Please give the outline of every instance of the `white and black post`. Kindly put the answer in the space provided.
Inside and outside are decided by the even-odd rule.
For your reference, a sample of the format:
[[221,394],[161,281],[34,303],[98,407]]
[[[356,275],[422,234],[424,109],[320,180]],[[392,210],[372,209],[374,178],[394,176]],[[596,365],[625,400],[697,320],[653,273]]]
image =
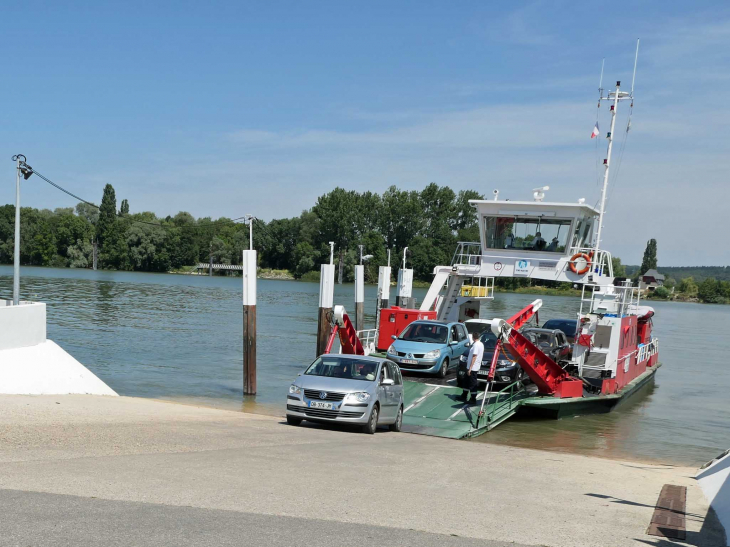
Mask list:
[[406,307],[410,301],[412,292],[413,270],[406,268],[406,259],[408,247],[405,247],[403,253],[403,261],[402,266],[399,270],[398,274],[397,283],[398,290],[396,298],[396,305],[403,307]]
[[328,317],[333,307],[334,294],[335,264],[321,264],[319,304],[318,325],[317,335],[316,354],[317,357],[324,353],[328,339],[330,328]]
[[257,254],[255,250],[243,250],[243,269],[243,359],[244,395],[255,395],[257,390],[256,371],[256,330]]

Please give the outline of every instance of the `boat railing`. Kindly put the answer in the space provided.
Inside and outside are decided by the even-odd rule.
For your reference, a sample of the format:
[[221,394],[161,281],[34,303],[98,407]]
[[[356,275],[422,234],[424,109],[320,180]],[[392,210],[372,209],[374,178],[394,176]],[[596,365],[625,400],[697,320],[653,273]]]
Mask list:
[[364,349],[365,355],[368,355],[376,351],[377,329],[364,329],[366,330],[355,331]]
[[477,242],[457,242],[457,248],[452,258],[451,266],[480,266],[481,264],[482,254],[481,243]]
[[640,344],[638,349],[637,364],[647,360],[658,353],[658,344],[659,342],[657,338],[655,338],[647,344]]
[[495,278],[491,276],[474,276],[469,279],[466,279],[460,289],[459,296],[466,297],[477,299],[494,299]]
[[613,268],[612,257],[610,252],[605,250],[597,250],[593,248],[581,247],[572,247],[570,250],[570,255],[571,257],[577,254],[584,254],[590,257],[590,273],[595,274],[601,277],[614,277]]
[[522,390],[522,381],[518,380],[498,391],[493,393],[485,392],[485,397],[490,397],[489,401],[485,404],[485,408],[482,414],[478,417],[476,427],[477,429],[482,418],[486,416],[486,421],[487,425],[491,424],[497,416],[501,416],[505,411],[509,411],[516,407],[518,399],[517,396]]

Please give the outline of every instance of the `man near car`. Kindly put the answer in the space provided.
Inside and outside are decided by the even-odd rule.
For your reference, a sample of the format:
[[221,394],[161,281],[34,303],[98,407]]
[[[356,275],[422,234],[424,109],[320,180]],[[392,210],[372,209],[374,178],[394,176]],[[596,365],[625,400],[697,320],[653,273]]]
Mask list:
[[484,353],[484,345],[480,340],[479,333],[473,331],[471,334],[472,341],[467,360],[467,370],[466,381],[464,387],[465,391],[461,397],[466,401],[471,393],[471,398],[467,401],[473,404],[476,403],[476,399],[478,387],[478,373],[481,367],[482,360]]

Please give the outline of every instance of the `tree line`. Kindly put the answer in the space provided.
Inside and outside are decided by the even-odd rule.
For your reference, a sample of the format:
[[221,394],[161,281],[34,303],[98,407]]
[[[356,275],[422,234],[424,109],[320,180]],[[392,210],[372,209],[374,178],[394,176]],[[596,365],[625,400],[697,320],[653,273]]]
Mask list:
[[[366,263],[366,280],[377,280],[377,266],[387,264],[387,251],[391,250],[391,263],[396,271],[408,246],[407,265],[414,269],[414,278],[429,281],[435,265],[450,263],[457,241],[480,241],[476,210],[468,204],[470,199],[484,199],[475,191],[456,191],[432,182],[421,191],[405,191],[393,186],[381,194],[336,189],[319,197],[314,206],[296,217],[254,222],[253,245],[259,252],[259,267],[290,271],[297,279],[317,272],[321,263],[329,262],[331,240],[335,245],[335,261],[345,282],[354,278],[354,265],[359,264],[360,244],[364,255],[373,255]],[[161,272],[173,271],[211,260],[217,263],[240,264],[243,250],[248,248],[248,226],[229,218],[194,218],[188,211],[161,218],[150,212],[131,213],[128,201],[123,199],[118,209],[114,187],[106,184],[100,207],[81,202],[74,208],[43,209],[21,208],[21,264],[28,265],[82,268],[92,268],[96,246],[98,267],[104,269]],[[0,206],[0,264],[13,261],[14,205]]]

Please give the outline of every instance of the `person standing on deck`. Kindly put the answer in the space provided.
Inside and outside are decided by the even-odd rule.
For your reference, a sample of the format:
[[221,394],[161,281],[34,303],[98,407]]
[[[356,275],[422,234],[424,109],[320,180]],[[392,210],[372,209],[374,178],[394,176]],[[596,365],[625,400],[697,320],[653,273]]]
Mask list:
[[[467,373],[464,393],[462,395],[462,399],[473,404],[476,403],[476,399],[478,388],[478,373],[480,369],[484,353],[484,345],[480,340],[479,333],[471,332],[472,343],[467,360]],[[471,398],[469,400],[469,394],[471,394]]]

